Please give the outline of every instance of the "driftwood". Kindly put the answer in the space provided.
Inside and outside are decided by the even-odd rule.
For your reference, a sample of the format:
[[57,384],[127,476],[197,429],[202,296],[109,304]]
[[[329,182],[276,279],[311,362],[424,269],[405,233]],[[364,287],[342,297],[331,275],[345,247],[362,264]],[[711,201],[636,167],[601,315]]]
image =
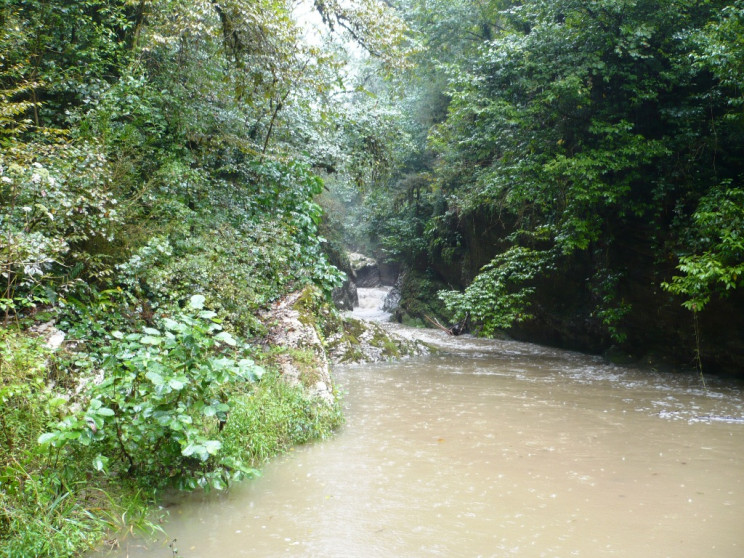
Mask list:
[[438,321],[436,319],[424,314],[424,317],[432,324],[439,329],[440,329],[450,335],[454,335],[453,331],[449,328],[448,328],[443,325]]
[[449,328],[443,325],[437,320],[433,318],[428,315],[424,314],[425,319],[439,329],[446,332],[447,334],[457,336],[462,334],[466,332],[469,327],[470,315],[468,312],[465,317],[462,321],[458,322]]

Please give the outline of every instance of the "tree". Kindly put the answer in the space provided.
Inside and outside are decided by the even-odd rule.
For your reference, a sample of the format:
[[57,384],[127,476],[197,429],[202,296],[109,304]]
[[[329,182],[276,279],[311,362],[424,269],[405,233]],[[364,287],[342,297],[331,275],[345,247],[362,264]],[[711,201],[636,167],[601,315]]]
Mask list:
[[[726,62],[717,74],[690,63],[695,43],[726,2],[701,5],[690,2],[659,4],[640,0],[629,3],[603,0],[583,3],[533,1],[499,12],[499,32],[490,40],[482,40],[465,61],[448,65],[450,102],[447,120],[433,130],[431,140],[440,157],[438,183],[460,220],[488,218],[499,221],[512,245],[540,250],[559,270],[575,261],[575,253],[586,253],[588,285],[595,304],[592,321],[618,340],[624,339],[622,320],[632,310],[624,298],[627,270],[618,250],[631,237],[648,252],[659,254],[685,230],[679,211],[684,214],[723,177],[734,180],[741,171],[741,158],[726,148],[720,134],[727,134],[726,146],[740,144],[742,131],[720,125],[737,97],[720,73],[735,77],[735,64]],[[729,44],[734,7],[724,9],[714,33],[709,27],[706,36],[728,33],[728,38],[712,44]],[[727,46],[718,60],[729,59]],[[708,134],[712,125],[719,136]],[[654,266],[653,258],[642,265]]]

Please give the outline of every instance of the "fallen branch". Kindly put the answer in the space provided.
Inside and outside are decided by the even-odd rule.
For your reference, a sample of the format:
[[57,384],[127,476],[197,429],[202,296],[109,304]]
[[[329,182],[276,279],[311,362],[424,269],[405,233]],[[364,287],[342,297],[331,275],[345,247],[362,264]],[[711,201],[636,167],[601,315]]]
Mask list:
[[424,314],[424,317],[432,324],[439,329],[443,330],[444,331],[449,335],[453,335],[453,333],[451,329],[446,327],[436,320],[436,319]]

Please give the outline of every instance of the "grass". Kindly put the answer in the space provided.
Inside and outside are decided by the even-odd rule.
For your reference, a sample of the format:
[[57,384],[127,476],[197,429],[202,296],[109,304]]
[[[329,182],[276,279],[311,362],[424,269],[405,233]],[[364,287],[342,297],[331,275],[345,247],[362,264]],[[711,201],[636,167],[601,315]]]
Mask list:
[[284,452],[294,445],[328,437],[343,421],[339,403],[330,407],[315,399],[308,398],[301,387],[290,386],[275,373],[267,373],[255,388],[253,392],[240,396],[234,401],[230,416],[223,431],[223,446],[228,454],[239,456],[256,466],[270,457]]

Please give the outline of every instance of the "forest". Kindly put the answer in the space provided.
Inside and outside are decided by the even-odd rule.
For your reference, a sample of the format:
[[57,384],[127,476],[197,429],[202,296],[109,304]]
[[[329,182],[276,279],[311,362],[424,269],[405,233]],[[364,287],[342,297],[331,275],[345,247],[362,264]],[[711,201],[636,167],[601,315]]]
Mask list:
[[116,529],[158,529],[147,513],[163,489],[217,489],[254,474],[263,459],[294,444],[329,435],[342,421],[339,404],[326,405],[281,380],[261,313],[282,297],[303,290],[325,335],[343,326],[331,299],[350,282],[349,251],[366,253],[394,270],[401,299],[395,318],[410,325],[456,324],[478,336],[503,336],[599,354],[618,362],[637,362],[671,371],[692,367],[705,374],[741,374],[744,354],[744,1],[705,0],[6,0],[0,7],[0,449],[0,556],[76,556],[99,545]]

